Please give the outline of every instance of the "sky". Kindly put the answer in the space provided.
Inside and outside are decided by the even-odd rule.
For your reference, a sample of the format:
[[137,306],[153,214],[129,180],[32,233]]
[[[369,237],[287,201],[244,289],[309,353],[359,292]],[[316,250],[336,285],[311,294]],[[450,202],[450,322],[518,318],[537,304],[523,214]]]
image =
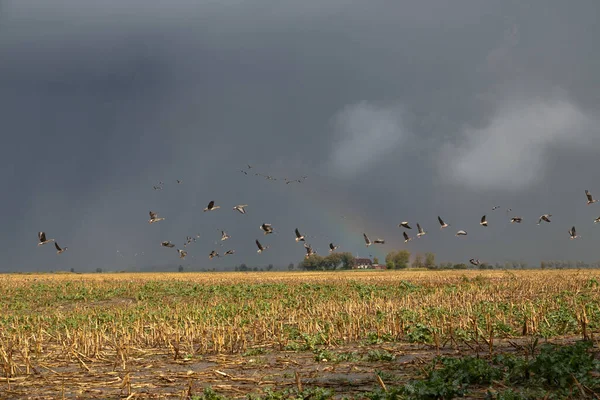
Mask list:
[[[600,148],[600,54],[597,50],[599,3],[595,1],[523,0],[285,1],[107,0],[103,2],[0,0],[0,176],[1,180],[0,271],[127,269],[157,264],[220,269],[237,264],[283,266],[301,261],[306,251],[293,237],[296,226],[320,255],[327,254],[330,241],[355,255],[384,257],[388,251],[435,252],[438,261],[468,262],[471,257],[490,263],[519,261],[537,265],[542,260],[599,260],[596,247],[600,229],[592,220],[600,215],[600,203],[586,205],[585,188],[600,199],[597,155]],[[429,234],[404,244],[400,222],[422,225]],[[185,237],[200,235],[182,261],[175,250],[159,246],[166,239],[182,248]],[[37,247],[37,232],[41,230],[68,250],[58,256],[52,244]],[[361,233],[387,240],[384,245],[365,246]],[[234,248],[235,255],[208,260],[211,249],[221,253]],[[166,220],[148,225],[148,211],[156,211]],[[536,225],[539,215],[553,214],[551,224]],[[569,240],[568,229],[575,224],[582,238]],[[276,233],[264,236],[260,224],[271,223]],[[212,199],[222,208],[209,212],[201,211]],[[255,238],[270,248],[262,254],[256,253]],[[231,209],[237,204],[249,204],[245,216]],[[488,215],[489,228],[478,226],[482,214]],[[439,230],[438,214],[452,226]],[[509,224],[511,216],[523,216],[523,224]],[[466,238],[453,236],[459,228],[468,231]],[[286,184],[283,180],[304,177],[301,183]],[[232,237],[220,242],[222,228]],[[255,172],[278,178],[269,181]],[[164,190],[152,189],[162,180]]]

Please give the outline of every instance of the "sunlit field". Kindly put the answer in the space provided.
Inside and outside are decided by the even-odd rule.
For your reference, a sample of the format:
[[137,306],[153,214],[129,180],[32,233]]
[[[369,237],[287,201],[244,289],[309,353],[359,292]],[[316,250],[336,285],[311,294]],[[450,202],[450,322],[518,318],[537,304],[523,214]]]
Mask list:
[[[600,270],[553,270],[549,271],[382,271],[306,272],[57,274],[0,275],[0,376],[0,398],[220,398],[345,398],[451,398],[462,393],[471,398],[485,398],[487,391],[502,399],[509,387],[518,387],[522,396],[550,393],[567,396],[574,390],[589,395],[600,383],[595,376],[598,366],[593,350],[600,331]],[[574,346],[583,339],[594,346],[583,349],[580,357],[590,357],[591,369],[581,372],[591,380],[587,382],[576,373],[554,388],[552,381],[528,381],[529,377],[545,378],[533,365],[545,354],[560,354],[544,350],[545,342]],[[436,381],[436,373],[447,371],[453,359],[462,357],[468,363],[486,363],[478,366],[460,366],[466,371],[492,368],[487,377],[472,379],[458,389]],[[510,382],[517,360],[525,364],[528,378]]]

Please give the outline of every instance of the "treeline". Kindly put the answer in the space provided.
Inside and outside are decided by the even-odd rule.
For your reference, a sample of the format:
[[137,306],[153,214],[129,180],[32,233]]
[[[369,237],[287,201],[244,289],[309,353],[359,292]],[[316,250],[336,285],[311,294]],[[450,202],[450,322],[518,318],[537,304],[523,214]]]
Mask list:
[[[413,258],[411,254],[408,250],[390,251],[385,258],[386,269],[424,268],[434,270],[459,269],[479,269],[483,270],[490,269],[527,269],[539,267],[520,261],[510,261],[502,263],[497,262],[493,264],[482,261],[477,265],[473,265],[468,262],[454,263],[456,262],[436,262],[436,254],[431,252],[416,253]],[[351,269],[355,267],[355,259],[353,255],[347,251],[343,253],[333,253],[327,256],[313,255],[298,263],[298,269],[305,270],[322,270]],[[553,269],[600,268],[600,261],[588,263],[582,261],[554,260],[545,260],[540,263],[539,268],[544,269]],[[378,265],[379,261],[375,256],[373,263]]]
[[298,269],[309,270],[324,270],[347,269],[352,269],[355,265],[355,259],[351,252],[342,252],[338,253],[332,253],[326,256],[321,256],[317,254],[314,254],[306,258],[298,264]]

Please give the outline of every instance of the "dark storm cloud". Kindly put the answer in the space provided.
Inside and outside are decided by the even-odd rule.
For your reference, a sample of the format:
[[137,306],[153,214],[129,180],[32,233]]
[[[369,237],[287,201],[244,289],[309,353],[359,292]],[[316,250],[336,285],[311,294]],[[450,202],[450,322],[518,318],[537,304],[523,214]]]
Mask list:
[[[323,254],[343,225],[330,222],[338,201],[367,221],[365,230],[388,234],[380,255],[401,245],[400,220],[422,221],[431,234],[406,246],[413,251],[436,251],[439,258],[461,261],[472,256],[491,261],[550,258],[593,258],[592,206],[583,209],[583,189],[594,189],[593,153],[599,149],[597,72],[600,62],[596,49],[598,7],[597,2],[523,1],[279,2],[106,1],[92,4],[62,0],[49,5],[41,1],[2,2],[0,12],[0,96],[4,193],[0,201],[4,212],[2,269],[116,268],[180,262],[174,250],[157,247],[161,240],[171,240],[181,246],[186,235],[201,234],[185,262],[205,266],[285,264],[301,259],[305,250],[292,241],[294,226],[315,236],[313,245]],[[531,222],[544,212],[556,214],[552,226],[508,226],[505,210],[490,217],[490,229],[479,233],[478,218],[496,203],[515,209]],[[288,185],[239,172],[248,163],[279,178],[309,175],[304,184]],[[48,247],[35,248],[35,233],[41,229],[70,249],[58,258]],[[458,239],[436,227],[439,213],[457,229],[468,229],[469,237]],[[229,245],[237,250],[234,257],[208,261],[212,248],[225,252]],[[565,231],[575,223],[585,235],[580,241],[569,241]],[[355,243],[341,243],[345,250],[365,252],[359,231]],[[257,227],[269,221],[281,232],[265,237]],[[168,219],[149,226],[148,210],[156,210]],[[253,245],[256,237],[272,247],[259,257]],[[324,200],[308,195],[304,185],[321,192],[334,189]],[[223,207],[211,214],[201,211],[212,198]],[[237,203],[249,204],[247,216],[230,210]],[[219,246],[220,229],[225,229],[233,238]],[[162,179],[165,191],[151,190]]]

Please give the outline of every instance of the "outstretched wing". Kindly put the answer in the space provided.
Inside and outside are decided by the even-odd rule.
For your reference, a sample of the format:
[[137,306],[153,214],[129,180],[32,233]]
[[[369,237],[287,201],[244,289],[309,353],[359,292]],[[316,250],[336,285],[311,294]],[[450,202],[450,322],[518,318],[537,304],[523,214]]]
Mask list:
[[58,242],[53,243],[55,244],[55,248],[59,251],[63,250],[61,248],[57,243]]
[[41,231],[42,232],[38,232],[38,237],[40,242],[44,242],[46,241],[46,237],[45,232]]
[[483,215],[481,219],[481,223],[487,222],[486,221],[486,215]]
[[297,227],[295,230],[296,237],[299,238],[302,236],[299,231]]
[[208,204],[207,208],[210,209],[212,209],[214,206],[214,202],[215,204],[214,200],[211,200]]
[[259,249],[263,250],[261,249],[263,248],[262,246],[258,240],[255,241],[258,248]]
[[366,233],[363,233],[363,236],[366,243],[369,244],[370,242],[369,238],[367,237]]
[[585,192],[586,196],[588,200],[589,201],[593,201],[593,197],[591,193],[586,189]]
[[442,220],[440,216],[438,216],[438,220],[440,224],[440,225],[444,225],[445,224],[443,220]]
[[409,240],[409,237],[406,232],[403,232],[404,239],[407,241]]

